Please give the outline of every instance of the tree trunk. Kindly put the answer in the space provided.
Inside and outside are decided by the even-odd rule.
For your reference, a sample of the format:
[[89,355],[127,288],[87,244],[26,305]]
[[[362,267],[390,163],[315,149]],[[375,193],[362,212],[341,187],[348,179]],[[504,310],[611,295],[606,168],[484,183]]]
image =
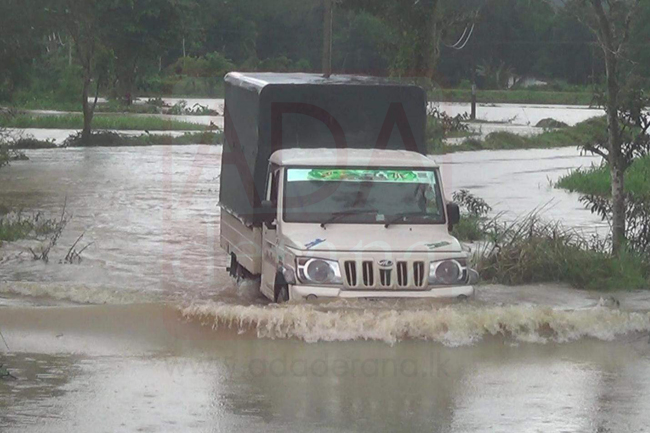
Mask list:
[[438,0],[429,0],[428,5],[429,9],[427,17],[427,25],[426,34],[427,39],[425,43],[424,51],[425,55],[424,64],[425,69],[424,73],[426,78],[432,81],[435,74],[436,66],[439,55],[439,30],[437,24],[438,4]]
[[89,78],[85,78],[83,83],[82,100],[83,115],[84,119],[84,124],[82,132],[82,142],[85,144],[89,144],[91,135],[91,129],[93,113],[91,110],[90,105],[88,100],[91,81]]
[[612,181],[612,219],[613,249],[613,253],[618,255],[624,247],[626,239],[626,209],[625,202],[624,179],[624,171],[621,166],[619,158],[619,164],[613,164],[612,160],[615,159],[610,157],[610,169]]
[[332,71],[332,40],[333,18],[333,5],[332,0],[324,0],[324,21],[323,40],[322,63],[322,70],[324,78],[330,78]]
[[616,32],[612,18],[607,15],[602,0],[591,0],[591,5],[598,21],[598,38],[605,57],[607,91],[606,98],[606,108],[608,127],[608,155],[611,177],[612,209],[612,253],[618,255],[625,245],[626,217],[624,183],[624,174],[627,168],[622,154],[621,143],[621,134],[619,122],[619,107],[618,54],[621,48],[616,42]]
[[100,88],[101,76],[97,81],[97,85],[93,103],[89,103],[89,94],[92,81],[88,73],[84,79],[82,95],[82,103],[84,122],[82,133],[82,142],[89,145],[92,131],[92,123],[98,99],[98,96]]
[[618,115],[618,100],[619,88],[617,78],[617,60],[616,56],[612,51],[608,49],[605,54],[607,79],[607,104],[606,104],[608,127],[608,139],[609,161],[612,185],[612,237],[613,241],[612,248],[614,254],[618,255],[625,243],[626,217],[624,183],[625,162],[621,152],[621,144],[620,129]]

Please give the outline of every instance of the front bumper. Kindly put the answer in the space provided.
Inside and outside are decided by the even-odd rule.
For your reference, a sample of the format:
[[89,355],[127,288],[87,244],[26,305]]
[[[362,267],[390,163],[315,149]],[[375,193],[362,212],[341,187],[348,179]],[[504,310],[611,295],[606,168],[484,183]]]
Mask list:
[[302,285],[289,285],[290,300],[299,300],[317,298],[394,298],[455,298],[460,296],[473,297],[475,290],[473,285],[432,288],[428,290],[407,291],[399,290],[344,290],[340,288]]

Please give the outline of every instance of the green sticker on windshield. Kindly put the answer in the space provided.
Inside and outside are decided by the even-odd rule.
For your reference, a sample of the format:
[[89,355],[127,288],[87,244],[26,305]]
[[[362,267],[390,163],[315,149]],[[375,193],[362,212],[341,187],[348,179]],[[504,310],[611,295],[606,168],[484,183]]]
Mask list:
[[288,181],[340,181],[363,182],[379,182],[402,183],[435,183],[435,178],[434,173],[430,171],[396,170],[346,169],[334,169],[321,168],[317,169],[289,169]]

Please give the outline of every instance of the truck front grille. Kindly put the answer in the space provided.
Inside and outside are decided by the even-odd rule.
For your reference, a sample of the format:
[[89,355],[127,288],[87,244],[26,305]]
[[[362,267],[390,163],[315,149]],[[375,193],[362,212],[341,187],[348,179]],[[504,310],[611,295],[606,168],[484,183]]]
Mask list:
[[377,267],[373,261],[359,261],[343,261],[345,285],[348,289],[370,289],[375,288],[405,290],[414,290],[426,288],[427,279],[425,269],[425,262],[421,261],[399,261],[390,268]]

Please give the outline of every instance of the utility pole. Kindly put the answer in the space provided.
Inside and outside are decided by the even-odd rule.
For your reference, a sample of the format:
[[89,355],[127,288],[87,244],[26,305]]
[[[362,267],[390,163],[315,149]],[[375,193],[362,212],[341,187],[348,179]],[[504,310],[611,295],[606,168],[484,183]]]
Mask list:
[[476,78],[476,66],[474,63],[472,66],[472,70],[471,99],[471,109],[470,120],[476,120],[477,91]]
[[324,0],[324,22],[323,45],[322,61],[323,75],[326,78],[330,78],[332,71],[332,41],[333,19],[333,0]]

